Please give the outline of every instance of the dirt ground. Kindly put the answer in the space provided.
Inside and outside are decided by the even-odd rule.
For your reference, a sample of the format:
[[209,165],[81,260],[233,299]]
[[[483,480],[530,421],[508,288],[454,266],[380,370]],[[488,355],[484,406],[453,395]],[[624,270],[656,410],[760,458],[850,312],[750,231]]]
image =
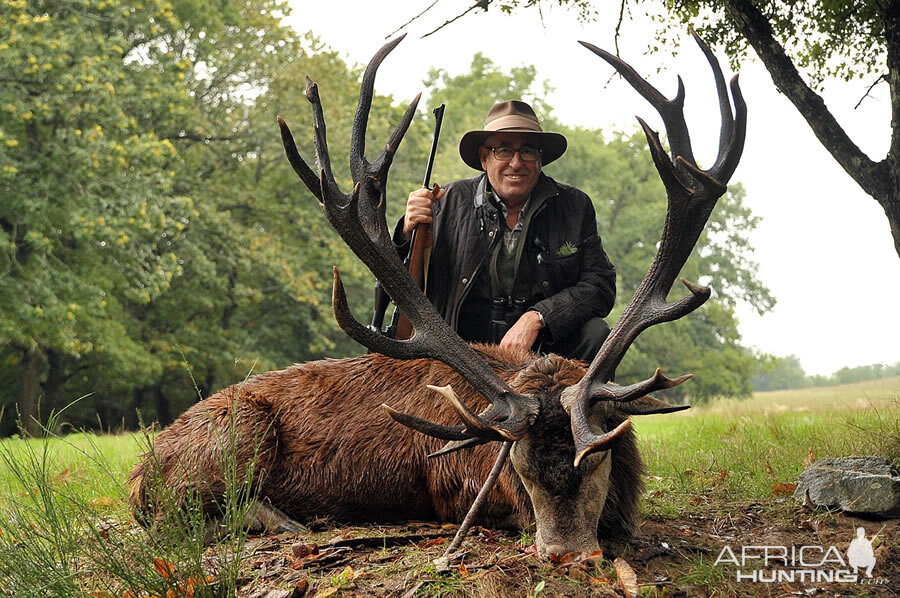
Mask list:
[[[350,596],[469,596],[490,597],[521,596],[624,596],[629,564],[636,576],[638,596],[900,596],[900,520],[875,521],[832,512],[810,511],[787,501],[769,504],[743,504],[697,511],[678,520],[644,520],[637,535],[627,547],[606,547],[602,560],[589,560],[598,555],[570,555],[554,561],[538,558],[528,532],[516,534],[475,527],[452,563],[450,572],[437,573],[432,561],[441,555],[457,529],[454,525],[415,523],[394,526],[336,527],[323,523],[313,526],[311,533],[250,537],[244,551],[246,574],[241,580],[240,595],[255,598]],[[871,581],[860,571],[864,583],[836,583],[779,579],[775,584],[736,580],[739,567],[732,561],[715,564],[726,544],[740,560],[742,547],[763,545],[792,547],[821,546],[823,552],[810,552],[807,563],[819,563],[830,545],[836,548],[823,570],[844,569],[834,562],[836,552],[846,562],[846,550],[861,525],[870,539],[884,526],[873,545],[877,562]],[[745,572],[763,568],[757,559],[739,568]],[[775,565],[763,571],[806,568]],[[760,554],[761,549],[750,549],[749,555]]]

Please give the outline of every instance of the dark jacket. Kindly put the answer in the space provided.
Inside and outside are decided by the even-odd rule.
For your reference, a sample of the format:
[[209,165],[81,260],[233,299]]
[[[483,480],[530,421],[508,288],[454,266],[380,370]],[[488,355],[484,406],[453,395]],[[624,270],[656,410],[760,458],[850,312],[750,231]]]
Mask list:
[[[573,187],[557,183],[542,173],[536,189],[542,189],[549,195],[533,215],[525,237],[515,279],[513,297],[527,298],[527,304],[542,315],[551,341],[565,338],[592,317],[608,315],[615,301],[615,270],[604,251],[598,235],[594,209],[588,195]],[[490,285],[487,271],[490,256],[501,236],[503,213],[489,192],[485,193],[486,175],[452,182],[445,187],[446,195],[433,206],[433,241],[425,293],[445,320],[467,340],[487,340],[476,331],[486,331],[489,306],[474,304],[485,299],[484,285]],[[397,228],[394,241],[402,240]]]

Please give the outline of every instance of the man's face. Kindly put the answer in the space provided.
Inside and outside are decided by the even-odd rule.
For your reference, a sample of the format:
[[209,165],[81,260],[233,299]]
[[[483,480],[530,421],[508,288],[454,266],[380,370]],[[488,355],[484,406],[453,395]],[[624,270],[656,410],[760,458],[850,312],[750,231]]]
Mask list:
[[534,161],[524,161],[517,151],[511,160],[502,161],[494,157],[494,153],[487,147],[505,147],[517,149],[523,146],[529,146],[533,148],[540,148],[539,136],[525,133],[507,133],[499,132],[488,138],[480,149],[480,155],[481,163],[496,194],[509,205],[517,205],[525,202],[536,185],[541,171],[541,162],[540,157]]

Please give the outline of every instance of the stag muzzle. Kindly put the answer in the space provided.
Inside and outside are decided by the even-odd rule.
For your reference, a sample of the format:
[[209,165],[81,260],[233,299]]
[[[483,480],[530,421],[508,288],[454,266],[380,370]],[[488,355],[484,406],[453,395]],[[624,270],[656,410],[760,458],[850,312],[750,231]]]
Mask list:
[[527,436],[513,445],[511,456],[512,463],[520,477],[530,498],[534,512],[536,527],[535,540],[539,554],[543,556],[560,556],[572,552],[592,552],[599,548],[597,532],[599,522],[607,497],[612,458],[609,451],[598,452],[586,456],[579,466],[575,467],[569,458],[550,467],[540,458],[541,448]]

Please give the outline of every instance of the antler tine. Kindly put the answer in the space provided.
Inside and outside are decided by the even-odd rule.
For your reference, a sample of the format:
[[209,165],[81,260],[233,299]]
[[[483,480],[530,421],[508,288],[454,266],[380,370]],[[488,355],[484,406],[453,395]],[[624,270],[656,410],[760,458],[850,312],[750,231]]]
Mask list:
[[323,202],[322,191],[319,177],[313,172],[302,158],[299,153],[289,127],[280,115],[276,117],[280,130],[283,144],[289,161],[295,171],[301,180],[314,195],[319,200],[320,204]]
[[395,152],[415,115],[418,97],[412,102],[381,153],[372,164],[364,156],[367,121],[374,91],[374,80],[378,66],[403,38],[388,43],[379,50],[364,73],[359,102],[353,126],[350,153],[351,171],[355,185],[351,195],[341,194],[332,175],[321,105],[315,84],[308,80],[307,95],[313,107],[316,149],[320,175],[318,185],[312,182],[311,172],[299,156],[288,127],[280,121],[282,136],[288,157],[300,177],[320,198],[327,218],[351,249],[381,282],[390,296],[409,318],[416,331],[410,340],[397,341],[373,332],[355,320],[350,312],[339,274],[335,268],[333,298],[336,318],[342,329],[356,341],[377,352],[400,359],[433,358],[444,362],[458,372],[491,403],[491,407],[463,429],[435,424],[411,425],[412,419],[402,419],[401,423],[427,433],[439,431],[443,438],[471,437],[488,434],[494,439],[521,438],[536,416],[539,407],[535,398],[513,392],[474,351],[451,330],[418,288],[399,258],[389,235],[385,215],[385,197],[389,167]]
[[746,105],[743,99],[738,82],[738,74],[731,79],[731,88],[735,106],[735,114],[733,115],[724,76],[717,58],[708,45],[696,32],[692,27],[690,33],[702,51],[713,72],[716,87],[721,118],[721,124],[720,138],[717,158],[713,166],[707,171],[718,180],[728,180],[736,167],[743,148],[746,125]]
[[666,298],[677,276],[693,249],[719,197],[725,193],[727,182],[741,155],[746,126],[746,107],[735,78],[732,84],[736,114],[733,118],[720,66],[708,47],[692,32],[713,69],[722,118],[719,154],[715,166],[707,171],[699,169],[690,154],[690,144],[683,114],[683,89],[679,77],[679,94],[674,101],[665,100],[657,90],[641,79],[631,67],[619,59],[589,44],[581,43],[614,66],[630,84],[660,112],[670,139],[674,161],[665,152],[656,133],[642,120],[638,119],[645,133],[653,159],[668,196],[666,218],[657,253],[645,277],[581,381],[563,392],[562,403],[569,412],[576,445],[576,463],[592,452],[605,449],[617,437],[619,428],[598,436],[591,431],[588,418],[589,409],[598,400],[614,400],[624,413],[657,413],[677,410],[663,402],[646,400],[648,392],[672,387],[685,381],[689,375],[669,380],[658,371],[648,380],[625,387],[616,387],[607,383],[631,344],[644,329],[655,324],[680,318],[703,304],[710,296],[710,289],[681,279],[691,294],[678,301],[668,304]]
[[[374,93],[374,82],[378,68],[387,56],[407,36],[404,34],[390,41],[381,48],[370,61],[363,75],[359,99],[351,134],[350,157],[350,165],[354,180],[362,180],[361,176],[366,165],[365,152],[365,139],[369,114]],[[405,131],[405,127],[403,133],[400,134],[401,139]]]
[[683,114],[683,108],[685,96],[685,90],[682,78],[678,76],[678,90],[674,99],[670,100],[644,79],[628,64],[616,56],[588,42],[580,41],[580,44],[605,60],[618,71],[623,78],[658,111],[663,120],[668,136],[673,155],[681,156],[691,163],[695,163],[688,129]]
[[333,202],[345,203],[348,199],[340,190],[333,175],[327,143],[326,126],[317,86],[307,75],[305,94],[312,107],[314,126],[314,138],[316,150],[316,159],[320,175],[322,201],[326,203],[328,198]]

